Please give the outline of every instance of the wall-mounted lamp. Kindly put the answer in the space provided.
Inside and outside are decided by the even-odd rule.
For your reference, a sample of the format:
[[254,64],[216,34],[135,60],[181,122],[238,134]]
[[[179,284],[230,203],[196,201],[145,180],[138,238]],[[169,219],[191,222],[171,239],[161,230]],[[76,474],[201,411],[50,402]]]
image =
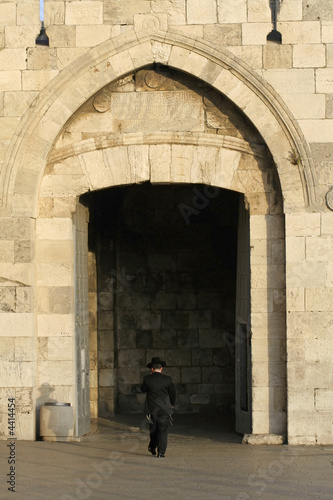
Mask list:
[[282,44],[282,37],[281,33],[277,30],[277,20],[278,12],[280,8],[280,4],[284,0],[269,0],[270,7],[271,11],[271,19],[273,27],[271,31],[267,36],[267,41],[272,43],[281,44]]
[[49,46],[49,39],[46,33],[44,25],[44,0],[40,0],[40,14],[41,28],[40,32],[35,41],[36,44],[39,45]]
[[36,44],[41,45],[49,46],[49,39],[46,33],[44,25],[44,22],[42,22],[42,24],[40,32],[35,41]]
[[267,35],[267,38],[266,38],[268,42],[276,43],[278,44],[282,44],[282,36],[280,32],[274,29]]

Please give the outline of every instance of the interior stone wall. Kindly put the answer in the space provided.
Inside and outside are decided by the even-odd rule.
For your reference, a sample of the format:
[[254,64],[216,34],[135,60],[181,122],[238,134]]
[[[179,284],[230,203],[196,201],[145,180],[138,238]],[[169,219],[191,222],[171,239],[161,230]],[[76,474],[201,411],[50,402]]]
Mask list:
[[[106,415],[112,411],[127,412],[143,412],[144,395],[140,393],[138,386],[148,371],[146,367],[152,356],[158,355],[166,361],[165,373],[171,375],[176,385],[178,395],[176,408],[179,413],[206,411],[232,412],[234,408],[234,357],[235,287],[238,199],[238,194],[201,185],[155,186],[145,184],[124,188],[117,188],[96,194],[90,207],[99,243],[97,253],[98,276],[99,394],[99,415]],[[113,323],[114,325],[115,343],[113,352]]]
[[115,394],[116,388],[114,366],[114,292],[116,285],[115,278],[116,274],[113,262],[113,251],[114,243],[107,233],[97,233],[97,246],[96,250],[98,290],[98,321],[97,323],[98,333],[98,412],[99,416],[105,417],[113,414],[115,409]]

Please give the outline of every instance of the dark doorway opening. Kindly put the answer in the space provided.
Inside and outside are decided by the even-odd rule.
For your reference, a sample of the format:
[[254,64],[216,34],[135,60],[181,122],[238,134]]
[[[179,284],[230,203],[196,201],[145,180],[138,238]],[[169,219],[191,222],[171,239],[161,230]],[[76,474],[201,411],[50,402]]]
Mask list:
[[200,184],[150,185],[145,184],[116,187],[83,195],[90,211],[89,234],[89,251],[92,256],[90,268],[91,297],[97,296],[91,311],[91,321],[97,331],[97,347],[91,358],[91,367],[96,375],[96,387],[92,388],[100,417],[109,417],[116,413],[132,413],[143,412],[144,395],[140,393],[138,387],[147,371],[146,365],[155,354],[166,360],[165,373],[172,376],[177,388],[177,413],[217,413],[230,416],[234,413],[235,393],[235,352],[234,348],[235,326],[237,239],[239,193]]

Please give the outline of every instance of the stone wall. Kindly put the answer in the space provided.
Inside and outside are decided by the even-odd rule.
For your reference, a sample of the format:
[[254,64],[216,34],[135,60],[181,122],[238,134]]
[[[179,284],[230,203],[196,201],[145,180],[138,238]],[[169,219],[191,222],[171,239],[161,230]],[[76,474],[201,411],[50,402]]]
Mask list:
[[[114,369],[115,345],[114,336],[115,332],[114,317],[114,295],[117,285],[117,270],[114,264],[114,241],[102,232],[96,235],[98,243],[96,250],[96,255],[98,286],[98,385],[99,389],[98,400],[98,410],[99,416],[109,416],[114,413],[115,409],[116,388],[116,381]],[[99,217],[105,217],[101,213]]]
[[[330,444],[332,437],[332,386],[333,382],[331,365],[332,339],[332,263],[333,221],[332,214],[309,214],[299,213],[286,216],[287,292],[288,335],[287,339],[288,361],[288,409],[290,433],[289,441],[294,444],[302,443],[309,444]],[[301,427],[297,425],[297,421],[303,422]]]
[[[167,362],[166,373],[172,376],[177,388],[178,397],[176,408],[179,413],[205,411],[232,412],[234,407],[234,362],[235,288],[238,198],[236,193],[200,185],[155,186],[145,185],[97,194],[90,203],[91,223],[99,233],[97,251],[99,290],[98,330],[99,334],[99,375],[100,413],[105,416],[114,410],[121,412],[143,411],[144,394],[140,394],[138,386],[147,372],[146,365],[155,354],[161,357]],[[115,318],[115,350],[105,347],[113,342],[113,314]],[[116,407],[112,406],[113,385],[116,385]],[[195,213],[189,214],[185,207],[194,209]]]
[[[175,172],[160,172],[159,167],[165,145],[145,146],[151,151],[149,173],[146,164],[138,176],[126,163],[126,177],[118,164],[111,173],[99,151],[87,152],[77,149],[69,159],[49,163],[52,150],[74,113],[110,82],[156,61],[191,74],[222,92],[250,118],[260,132],[274,159],[281,186],[286,218],[286,231],[276,244],[266,242],[267,199],[271,216],[275,210],[274,193],[279,190],[271,177],[267,177],[266,189],[262,189],[262,176],[249,177],[246,167],[240,176],[231,168],[230,150],[223,149],[223,163],[218,163],[217,174],[195,171],[196,160],[186,166],[196,182],[209,183],[244,193],[250,205],[255,244],[253,264],[258,278],[252,302],[260,336],[254,362],[259,364],[268,335],[287,337],[288,437],[291,443],[332,443],[332,365],[326,354],[331,351],[332,230],[333,80],[333,10],[331,0],[282,0],[276,26],[282,37],[282,44],[267,43],[267,35],[272,29],[270,0],[167,0],[45,1],[45,27],[50,40],[50,47],[35,46],[35,41],[40,29],[38,0],[21,1],[9,0],[0,3],[0,97],[1,233],[0,250],[1,286],[1,389],[1,434],[6,437],[6,397],[17,397],[18,436],[29,440],[35,437],[36,409],[47,398],[74,402],[73,375],[73,267],[71,226],[76,197],[89,190],[152,179],[158,182],[192,182],[175,154],[170,161]],[[270,432],[269,413],[284,406],[273,362],[270,382],[276,389],[269,391],[263,369],[253,384],[257,388],[255,432]],[[274,266],[275,252],[285,235],[286,243],[286,267],[286,326],[278,297],[284,286],[276,275],[273,290],[266,291],[267,262]],[[114,344],[108,343],[100,353],[100,371],[105,370],[108,392],[103,401],[113,401],[110,353]],[[92,378],[97,376],[96,345],[96,289],[91,285]],[[105,332],[110,324],[111,303],[105,296]],[[97,382],[95,378],[92,387],[92,408],[97,412]],[[124,150],[137,153],[138,148],[124,145]],[[190,146],[182,145],[183,151],[194,150],[193,141]],[[270,314],[280,307],[278,319]],[[227,165],[228,178],[220,165]],[[214,145],[220,151],[223,141]],[[116,157],[124,154],[120,147]]]
[[35,376],[34,369],[34,361],[36,353],[36,344],[33,336],[34,326],[34,294],[32,286],[34,277],[31,266],[35,253],[32,237],[34,230],[34,221],[7,218],[0,221],[0,264],[1,274],[0,305],[1,337],[0,346],[1,354],[0,377],[1,382],[0,395],[0,435],[8,435],[8,419],[7,408],[8,398],[16,398],[16,404],[17,410],[20,414],[22,428],[26,430],[28,439],[32,439],[34,430],[29,425],[35,412],[34,395]]

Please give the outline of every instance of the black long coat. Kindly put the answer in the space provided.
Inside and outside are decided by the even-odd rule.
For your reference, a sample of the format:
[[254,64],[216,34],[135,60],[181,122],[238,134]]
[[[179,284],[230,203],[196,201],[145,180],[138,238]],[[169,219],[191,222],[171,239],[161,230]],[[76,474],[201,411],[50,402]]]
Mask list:
[[175,387],[170,376],[165,375],[159,372],[153,372],[153,373],[144,377],[144,381],[140,388],[142,392],[147,393],[145,407],[145,414],[165,414],[169,415],[173,413],[173,407],[175,403],[176,395]]

